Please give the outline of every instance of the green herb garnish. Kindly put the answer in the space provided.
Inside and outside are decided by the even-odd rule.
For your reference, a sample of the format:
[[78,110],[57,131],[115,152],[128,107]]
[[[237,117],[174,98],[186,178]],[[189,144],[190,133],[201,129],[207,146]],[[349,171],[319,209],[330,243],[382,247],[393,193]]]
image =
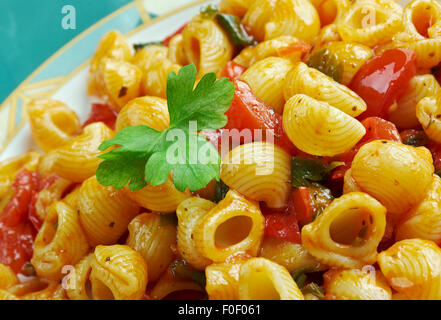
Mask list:
[[218,8],[217,6],[213,4],[209,4],[209,5],[201,7],[200,12],[201,16],[205,19],[212,19],[216,17],[216,15],[220,13]]
[[324,298],[324,293],[323,289],[320,286],[313,282],[309,283],[309,284],[302,288],[302,290],[301,290],[304,295],[308,294],[312,294],[319,298],[320,299]]
[[214,202],[218,203],[219,202],[224,199],[226,195],[229,190],[229,187],[221,180],[216,182],[215,191]]
[[237,47],[241,47],[253,45],[256,45],[257,43],[247,32],[243,26],[240,22],[240,18],[237,16],[229,14],[221,13],[217,7],[217,6],[211,4],[204,7],[200,10],[201,17],[207,19],[215,19],[221,27],[227,34],[231,42]]
[[171,269],[172,273],[175,278],[188,279],[193,281],[199,285],[202,289],[205,289],[206,281],[205,273],[201,271],[199,271],[190,266],[185,260],[175,260],[171,265]]
[[164,45],[162,41],[152,41],[154,42],[150,42],[134,44],[133,47],[135,51],[138,51],[148,46],[155,45],[159,45],[163,46]]
[[307,276],[304,269],[301,269],[291,273],[291,275],[294,280],[299,288],[302,288],[307,278]]
[[331,52],[327,48],[323,48],[312,55],[307,63],[308,67],[312,67],[320,71],[333,79],[338,82],[342,82],[344,68],[343,64],[339,61],[337,55]]
[[120,189],[128,183],[129,190],[137,191],[149,183],[154,186],[160,185],[166,182],[171,171],[173,175],[173,182],[178,190],[183,191],[187,188],[193,191],[203,188],[213,179],[219,180],[220,172],[220,154],[206,138],[197,132],[204,130],[215,130],[223,127],[227,121],[225,113],[231,105],[235,89],[233,84],[226,78],[216,80],[216,75],[212,73],[205,74],[193,90],[197,72],[194,65],[186,65],[177,73],[170,73],[167,80],[167,101],[170,118],[169,128],[162,131],[158,131],[147,126],[137,126],[127,127],[118,132],[114,138],[103,142],[98,149],[104,151],[110,147],[118,146],[110,151],[99,156],[104,160],[97,169],[96,176],[99,183],[105,186],[112,186],[116,189]]
[[236,46],[242,47],[245,46],[255,45],[258,43],[249,35],[248,35],[245,29],[241,23],[239,17],[233,15],[220,13],[215,17],[220,26],[225,30],[229,37],[232,43]]
[[333,162],[328,165],[322,163],[319,159],[308,158],[292,157],[292,184],[294,187],[298,187],[302,186],[307,187],[311,186],[311,181],[318,182],[324,180],[330,172],[334,169],[339,166],[344,165],[344,162]]

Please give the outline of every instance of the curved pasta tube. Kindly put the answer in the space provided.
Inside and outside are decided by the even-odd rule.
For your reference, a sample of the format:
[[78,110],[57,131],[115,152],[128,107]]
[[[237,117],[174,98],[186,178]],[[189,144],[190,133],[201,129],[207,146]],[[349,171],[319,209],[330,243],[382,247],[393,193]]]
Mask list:
[[411,207],[420,202],[426,193],[432,180],[432,174],[434,170],[432,163],[432,158],[429,150],[423,147],[416,148],[399,143],[390,141],[377,140],[363,145],[356,154],[352,163],[351,174],[358,186],[365,192],[379,200],[388,209],[388,215],[400,215],[408,211]]
[[283,95],[283,85],[288,72],[292,69],[293,65],[291,61],[287,59],[275,57],[269,57],[255,63],[242,74],[241,79],[248,83],[252,90],[256,95],[259,98],[274,109],[277,113],[282,113],[285,102]]
[[169,295],[182,291],[188,292],[189,291],[195,292],[199,292],[203,295],[204,289],[200,285],[193,281],[189,279],[174,276],[173,272],[169,269],[165,272],[164,272],[153,288],[149,294],[149,298],[156,300],[161,300],[165,298]]
[[402,29],[402,7],[393,0],[361,0],[352,4],[347,14],[339,20],[337,24],[339,33],[344,41],[352,41],[360,43],[370,47],[373,47],[379,44],[386,43],[392,40],[393,36]]
[[[61,200],[61,198],[66,190],[71,186],[72,186],[72,182],[68,180],[61,178],[56,178],[56,180],[47,188],[39,192],[36,198],[35,205],[35,213],[37,217],[38,217],[40,221],[44,221],[47,215],[48,210],[51,205],[57,201]],[[75,210],[75,206],[70,207]]]
[[315,221],[303,227],[301,235],[302,237],[302,243],[311,255],[324,264],[335,267],[354,268],[360,268],[366,264],[371,264],[376,261],[377,253],[377,247],[384,235],[386,222],[386,211],[385,207],[372,197],[364,193],[358,192],[353,192],[344,195],[332,202]]
[[385,277],[392,288],[409,299],[416,300],[437,300],[441,299],[441,250],[433,241],[418,239],[410,239],[400,241],[378,255],[378,263]]
[[338,41],[334,41],[324,46],[330,53],[335,55],[339,64],[343,65],[343,71],[341,83],[345,86],[349,86],[352,79],[361,67],[363,65],[373,56],[372,50],[368,47],[361,44],[354,43],[350,42]]
[[353,147],[364,135],[366,131],[360,122],[338,109],[325,102],[321,102],[303,94],[296,94],[286,102],[283,114],[283,125],[289,138],[298,149],[310,154],[320,156],[332,156],[343,153]]
[[241,17],[243,17],[252,3],[254,1],[250,0],[221,0],[219,6],[220,11],[224,13],[235,15]]
[[441,143],[441,94],[436,95],[438,96],[425,97],[419,101],[416,107],[416,116],[423,128],[428,137],[436,142]]
[[321,264],[305,249],[303,245],[282,240],[270,238],[265,238],[259,256],[272,261],[286,268],[290,273],[301,270],[308,270],[313,271],[321,269]]
[[0,263],[0,289],[6,289],[11,286],[15,284],[19,281],[17,277],[13,271],[6,265]]
[[149,282],[155,282],[173,260],[174,254],[170,246],[176,242],[176,228],[172,221],[168,220],[162,215],[154,213],[144,213],[135,217],[128,226],[129,234],[127,241],[127,245],[140,253],[146,262],[148,267],[148,276]]
[[98,91],[97,84],[97,70],[100,64],[103,59],[108,58],[119,61],[129,61],[132,56],[132,50],[130,46],[127,42],[125,38],[119,31],[113,30],[108,33],[102,37],[92,58],[90,64],[89,74],[88,81],[88,93],[92,95],[96,95]]
[[0,290],[0,301],[3,301],[20,300],[19,298],[5,290],[1,289]]
[[214,20],[201,18],[200,16],[196,16],[184,29],[182,33],[183,39],[183,44],[189,63],[194,64],[198,70],[197,79],[208,73],[213,72],[219,77],[226,63],[232,59],[233,53],[233,47],[224,31],[216,24]]
[[9,293],[21,300],[64,300],[66,297],[65,291],[58,281],[51,281],[46,279],[38,278],[33,278],[33,279],[19,283],[13,286],[8,289]]
[[239,285],[239,299],[244,300],[304,300],[303,295],[287,270],[276,263],[264,258],[252,258],[243,263],[240,268]]
[[170,213],[174,212],[180,203],[191,196],[190,192],[187,189],[185,192],[181,192],[176,189],[173,183],[170,178],[163,184],[158,186],[149,185],[137,191],[130,191],[127,187],[125,190],[128,196],[139,205],[149,210],[164,213]]
[[206,277],[206,291],[210,300],[239,300],[239,294],[238,290],[240,269],[244,262],[247,261],[248,257],[239,255],[228,259],[228,261],[220,263],[214,263],[206,267],[205,271]]
[[395,238],[397,241],[405,239],[417,238],[422,239],[431,240],[438,244],[441,240],[441,201],[440,197],[441,193],[441,178],[433,174],[432,183],[422,201],[413,208],[406,215],[396,228]]
[[211,263],[211,260],[203,256],[201,252],[198,251],[194,239],[194,232],[199,225],[203,217],[212,209],[216,206],[216,204],[203,198],[193,197],[186,200],[182,201],[176,210],[178,221],[177,246],[179,254],[190,264],[197,269],[202,270]]
[[350,6],[350,2],[347,0],[310,0],[310,1],[316,9],[318,14],[320,18],[321,25],[322,27],[330,25],[335,23],[344,16],[347,12]]
[[291,172],[291,156],[281,148],[268,142],[254,142],[236,147],[223,157],[221,167],[221,178],[224,183],[249,198],[256,201],[264,201],[271,208],[281,208],[286,205],[291,188],[290,184]]
[[295,37],[287,35],[289,36],[281,36],[270,40],[264,41],[258,44],[254,47],[249,47],[242,50],[234,59],[235,62],[243,66],[248,68],[257,62],[270,57],[279,57],[283,58],[288,59],[293,62],[299,61],[302,57],[303,53],[298,50],[291,50],[297,46],[302,46],[306,43]]
[[353,171],[349,168],[345,173],[344,178],[343,190],[343,194],[344,194],[352,192],[362,192],[361,188],[358,186],[355,180],[352,176],[351,172]]
[[188,64],[188,60],[184,49],[184,45],[183,38],[182,34],[178,34],[176,35],[170,39],[168,46],[167,58],[173,63],[179,65],[186,65]]
[[139,213],[139,207],[133,201],[129,199],[123,190],[115,190],[111,187],[105,187],[98,183],[95,176],[83,182],[80,188],[77,201],[81,224],[90,245],[95,246],[99,244],[113,244],[122,236],[131,220]]
[[31,151],[24,153],[17,156],[0,162],[0,199],[3,199],[8,192],[10,187],[15,179],[19,171],[23,169],[26,169],[30,171],[35,171],[38,167],[41,158],[41,154],[36,151]]
[[147,96],[134,99],[125,105],[118,115],[115,126],[117,131],[119,131],[128,126],[146,125],[156,130],[161,131],[169,127],[169,115],[167,107],[167,100],[157,97],[149,97]]
[[69,193],[61,200],[76,211],[78,210],[78,198],[80,187],[80,185],[78,185]]
[[252,256],[256,256],[260,247],[263,238],[264,226],[264,218],[257,204],[250,202],[234,191],[230,190],[224,199],[218,203],[218,205],[203,216],[201,221],[195,229],[193,233],[196,249],[205,257],[215,262],[224,262],[229,256],[241,252],[246,253]]
[[78,262],[83,255],[87,253],[89,246],[86,238],[81,227],[77,212],[63,202],[55,202],[50,208],[41,228],[35,238],[33,256],[31,262],[39,276],[52,280],[59,280],[63,277],[62,268],[66,265],[72,265]]
[[103,300],[138,300],[143,297],[148,281],[148,276],[147,265],[142,256],[136,251],[125,245],[120,245],[104,246],[100,245],[95,248],[94,255],[95,258],[92,263],[92,269],[90,275],[91,289],[94,299]]
[[142,70],[141,90],[143,95],[153,96],[157,96],[162,98],[166,98],[167,77],[170,72],[178,72],[181,66],[171,61],[167,58],[167,48],[162,46],[152,45],[139,50],[133,57],[132,62]]
[[54,172],[61,177],[74,182],[81,182],[94,175],[101,161],[103,161],[97,157],[102,153],[98,149],[99,145],[104,141],[113,138],[114,132],[101,122],[93,123],[85,127],[83,133],[60,148],[54,151],[51,167],[53,172]]
[[70,141],[76,134],[81,132],[81,123],[76,113],[66,105],[60,101],[56,100],[35,100],[27,105],[27,111],[29,116],[32,136],[34,140],[41,149],[46,152],[60,147]]
[[337,24],[334,23],[323,27],[320,31],[318,35],[314,40],[313,42],[315,50],[318,50],[322,48],[326,45],[333,42],[342,41],[342,40],[338,31],[338,29]]
[[99,65],[96,72],[97,84],[97,92],[95,95],[106,100],[117,112],[129,101],[141,95],[142,70],[135,65],[125,61],[120,61],[109,59],[103,59]]
[[310,68],[304,62],[297,62],[287,76],[283,89],[285,99],[288,100],[296,94],[304,94],[319,101],[326,102],[330,105],[340,110],[353,117],[355,117],[359,115],[367,109],[366,103],[354,92],[345,86],[337,82],[314,68]]
[[252,2],[243,18],[242,23],[250,33],[253,35],[254,39],[260,42],[269,39],[265,39],[265,27],[268,22],[273,14],[278,0],[257,0]]
[[421,68],[430,68],[438,65],[441,61],[441,36],[440,32],[441,26],[441,6],[437,0],[414,0],[407,5],[404,9],[403,18],[404,31],[396,35],[394,39],[394,45],[398,47],[406,47],[415,51],[416,55],[417,66]]
[[423,75],[417,75],[410,80],[407,88],[404,94],[397,102],[397,108],[389,114],[389,120],[393,122],[398,128],[408,129],[417,127],[420,124],[417,117],[417,109],[416,107],[419,101],[426,97],[434,96],[441,93],[441,88],[434,76],[430,74]]
[[295,0],[278,0],[275,6],[270,19],[265,26],[265,40],[272,39],[282,35],[291,35],[306,41],[312,41],[315,36],[317,36],[320,30],[320,19],[316,9],[314,7],[309,1]]
[[95,258],[93,252],[84,257],[76,264],[74,269],[70,271],[64,280],[66,280],[65,284],[67,297],[72,300],[90,300],[87,287],[90,282],[89,278],[92,268],[92,263]]
[[367,272],[370,270],[351,269],[347,270],[336,269],[328,271],[324,276],[325,280],[324,290],[325,288],[327,298],[339,300],[391,300],[392,296],[392,292],[385,278],[379,270],[374,270]]

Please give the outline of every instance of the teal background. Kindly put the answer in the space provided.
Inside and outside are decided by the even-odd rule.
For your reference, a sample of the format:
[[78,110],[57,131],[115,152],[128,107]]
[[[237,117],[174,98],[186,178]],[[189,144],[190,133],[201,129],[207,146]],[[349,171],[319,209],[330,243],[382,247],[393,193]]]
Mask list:
[[[6,0],[0,0],[0,103],[4,101],[11,92],[48,58],[69,41],[98,21],[131,1],[131,0]],[[61,11],[64,5],[73,5],[76,10],[76,30],[66,30],[61,27],[63,15]]]

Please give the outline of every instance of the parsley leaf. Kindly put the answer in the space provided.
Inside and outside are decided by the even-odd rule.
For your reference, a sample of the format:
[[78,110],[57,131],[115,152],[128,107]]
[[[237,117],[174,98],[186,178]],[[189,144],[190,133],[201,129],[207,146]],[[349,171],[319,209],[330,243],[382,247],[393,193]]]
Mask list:
[[202,130],[213,130],[223,127],[228,120],[225,113],[231,105],[235,89],[233,84],[225,78],[217,80],[214,73],[205,74],[194,89],[197,71],[194,65],[189,65],[182,68],[177,74],[173,72],[169,74],[167,81],[167,101],[170,118],[170,127],[162,132],[146,126],[139,126],[127,127],[119,131],[113,139],[105,141],[99,146],[99,150],[104,151],[111,147],[117,146],[98,157],[105,159],[99,166],[96,173],[98,182],[105,186],[112,186],[116,189],[120,189],[129,183],[128,187],[133,191],[137,191],[149,183],[154,186],[162,184],[167,180],[171,171],[173,175],[173,182],[178,190],[183,191],[187,188],[191,190],[197,190],[203,188],[213,179],[219,180],[220,172],[220,157],[218,152],[204,136],[197,134]]
[[310,181],[318,182],[324,180],[329,173],[331,171],[335,168],[344,164],[345,163],[339,162],[333,162],[328,165],[324,164],[319,159],[308,158],[292,157],[292,184],[294,187],[298,187],[302,186],[307,187],[311,186]]
[[333,79],[338,82],[342,81],[344,65],[340,62],[336,54],[332,53],[327,48],[323,48],[312,55],[307,63],[308,67],[312,67],[320,71]]

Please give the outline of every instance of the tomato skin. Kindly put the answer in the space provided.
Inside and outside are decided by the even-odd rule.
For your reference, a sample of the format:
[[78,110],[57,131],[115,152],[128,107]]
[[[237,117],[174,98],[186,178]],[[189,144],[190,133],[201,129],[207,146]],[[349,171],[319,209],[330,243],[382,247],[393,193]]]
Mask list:
[[300,227],[299,226],[298,215],[303,221],[310,216],[312,221],[312,206],[308,188],[304,187],[300,187],[299,189],[292,189],[287,207],[280,209],[276,209],[268,208],[265,204],[261,204],[261,211],[265,218],[265,236],[272,238],[288,241],[294,243],[301,243]]
[[226,77],[230,79],[232,81],[239,79],[241,75],[245,72],[247,68],[233,61],[229,61],[226,65],[221,74],[221,77]]
[[262,101],[256,97],[247,83],[240,80],[235,80],[235,85],[236,89],[232,104],[229,110],[225,113],[228,117],[228,121],[224,129],[235,129],[239,130],[248,129],[252,130],[253,138],[254,141],[254,129],[260,129],[273,130],[274,134],[274,143],[284,149],[291,154],[296,154],[297,150],[287,136],[283,127],[282,116],[276,112]]
[[312,45],[304,41],[300,40],[299,41],[299,42],[283,49],[279,50],[279,55],[281,56],[285,56],[289,55],[293,53],[299,52],[302,54],[308,53],[311,51],[312,47]]
[[301,244],[300,229],[294,212],[273,212],[265,215],[265,236],[278,239],[284,240],[289,242]]
[[305,187],[299,187],[298,189],[293,191],[291,197],[290,205],[292,206],[292,210],[296,211],[296,216],[299,224],[304,225],[311,222],[313,219],[314,212],[313,211],[313,207],[311,201],[311,197],[310,193],[309,188]]
[[175,36],[182,33],[185,28],[188,24],[189,23],[187,23],[182,26],[176,31],[172,34],[167,37],[163,40],[163,44],[168,47],[171,39]]
[[365,144],[374,140],[387,140],[391,141],[402,142],[400,134],[396,127],[393,123],[378,117],[370,117],[361,121],[361,124],[366,128],[366,133],[360,141],[353,148],[346,152],[338,156],[337,155],[337,160],[346,163],[342,166],[338,167],[332,171],[329,179],[331,183],[338,181],[342,181],[345,173],[351,166],[352,161],[359,149]]
[[31,223],[36,230],[39,231],[43,223],[43,222],[40,218],[37,213],[36,207],[36,203],[38,199],[38,195],[41,191],[50,187],[59,177],[56,175],[51,175],[47,177],[41,177],[39,180],[38,185],[37,192],[34,193],[31,200],[29,204],[28,213],[28,218]]
[[26,221],[28,211],[28,207],[30,202],[38,187],[39,178],[37,173],[29,171],[25,169],[18,173],[14,182],[13,187],[15,192],[14,194],[5,207],[0,217],[0,223],[2,223],[8,227],[14,227]]
[[367,103],[367,110],[356,118],[361,120],[368,117],[377,116],[386,119],[388,118],[388,110],[404,93],[410,80],[416,73],[416,56],[415,52],[409,49],[398,48],[387,50],[366,62],[358,71],[350,83],[349,88],[359,95]]
[[109,105],[105,104],[94,103],[92,106],[91,112],[88,119],[86,121],[83,125],[83,127],[84,127],[92,123],[98,122],[102,122],[107,125],[107,126],[113,130],[115,129],[115,124],[118,113],[113,110]]
[[27,219],[29,205],[37,191],[39,178],[37,173],[23,169],[17,176],[13,184],[14,194],[5,207],[0,216],[0,263],[7,265],[16,273],[22,272],[23,266],[31,259],[33,252],[33,243],[36,233],[36,231]]

